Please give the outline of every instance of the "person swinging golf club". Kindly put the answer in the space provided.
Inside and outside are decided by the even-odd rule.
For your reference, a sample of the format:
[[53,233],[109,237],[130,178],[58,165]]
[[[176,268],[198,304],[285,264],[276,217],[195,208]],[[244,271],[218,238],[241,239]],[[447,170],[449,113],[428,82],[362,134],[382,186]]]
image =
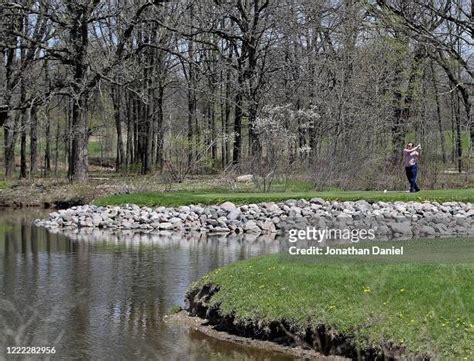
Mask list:
[[416,182],[417,173],[418,169],[417,163],[419,155],[419,152],[416,150],[421,150],[421,146],[419,143],[415,148],[413,143],[409,142],[404,150],[404,164],[407,178],[410,185],[410,192],[416,192],[420,191],[420,190]]

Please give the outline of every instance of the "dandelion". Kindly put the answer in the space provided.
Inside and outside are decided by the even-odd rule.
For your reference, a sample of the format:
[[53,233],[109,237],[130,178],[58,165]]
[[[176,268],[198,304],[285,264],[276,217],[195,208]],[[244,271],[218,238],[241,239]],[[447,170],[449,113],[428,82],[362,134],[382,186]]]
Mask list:
[[372,291],[371,290],[370,287],[364,287],[363,290],[364,293],[368,293]]

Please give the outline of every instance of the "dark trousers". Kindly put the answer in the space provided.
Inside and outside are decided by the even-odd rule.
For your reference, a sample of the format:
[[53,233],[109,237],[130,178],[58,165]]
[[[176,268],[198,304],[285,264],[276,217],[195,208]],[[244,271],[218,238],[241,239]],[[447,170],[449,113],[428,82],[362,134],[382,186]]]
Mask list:
[[410,192],[415,192],[420,190],[416,182],[417,172],[417,166],[416,164],[411,166],[405,167],[405,169],[407,178],[410,184]]

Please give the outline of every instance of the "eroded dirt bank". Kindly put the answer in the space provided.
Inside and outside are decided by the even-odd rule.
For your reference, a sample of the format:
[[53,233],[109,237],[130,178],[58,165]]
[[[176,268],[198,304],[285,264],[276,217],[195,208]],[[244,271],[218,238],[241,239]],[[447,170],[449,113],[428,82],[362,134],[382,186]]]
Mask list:
[[326,356],[320,353],[310,349],[306,349],[300,346],[287,346],[271,341],[267,341],[235,335],[224,331],[220,331],[213,326],[209,324],[207,320],[199,317],[193,317],[186,311],[183,310],[175,314],[166,317],[165,322],[177,322],[205,335],[219,340],[251,348],[265,350],[272,352],[284,353],[298,360],[334,361],[341,361],[348,360],[350,359],[340,356]]
[[[242,321],[238,320],[232,315],[222,315],[219,305],[211,305],[212,296],[219,292],[219,285],[207,284],[200,288],[190,290],[186,295],[186,313],[181,313],[179,317],[189,324],[192,324],[203,332],[211,336],[230,341],[252,345],[257,344],[264,348],[283,347],[279,350],[304,358],[327,360],[342,360],[346,359],[361,360],[429,360],[433,357],[428,354],[416,354],[410,353],[403,347],[390,342],[363,349],[357,347],[352,336],[342,334],[335,330],[322,325],[302,329],[284,320],[276,320],[269,323],[258,320],[250,320]],[[300,352],[310,352],[304,355]]]

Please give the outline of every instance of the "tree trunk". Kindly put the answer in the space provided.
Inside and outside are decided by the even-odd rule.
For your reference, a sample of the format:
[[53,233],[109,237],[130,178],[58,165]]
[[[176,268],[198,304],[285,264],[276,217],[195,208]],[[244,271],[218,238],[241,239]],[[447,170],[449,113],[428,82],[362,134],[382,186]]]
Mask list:
[[403,145],[404,141],[403,136],[403,130],[401,102],[402,98],[401,92],[399,88],[401,85],[400,73],[397,73],[395,83],[395,87],[393,97],[393,108],[392,125],[391,129],[392,135],[393,157],[395,163],[399,162],[401,155],[401,149],[403,149]]
[[45,161],[44,170],[44,176],[48,176],[50,174],[51,170],[51,145],[50,147],[51,139],[51,125],[49,113],[49,109],[47,108],[46,107],[45,128],[45,144],[44,163]]
[[445,139],[443,131],[441,112],[438,87],[436,76],[433,64],[431,61],[430,66],[430,67],[432,78],[433,87],[435,94],[436,110],[438,130],[439,133],[440,141],[442,156],[443,163],[447,163],[446,152],[446,148]]
[[[60,126],[60,122],[58,118],[57,123],[56,130],[55,143],[55,147],[54,166],[54,173],[56,177],[57,175],[59,157],[59,147],[61,131]],[[65,150],[69,149],[68,145],[68,141],[67,137],[64,138],[66,138],[65,143],[66,145]],[[67,110],[65,114],[69,113]]]
[[112,100],[114,111],[114,115],[115,125],[117,136],[116,166],[116,172],[119,172],[121,169],[125,160],[125,154],[123,138],[122,132],[121,111],[121,103],[122,99],[121,95],[120,90],[117,86],[112,86]]
[[73,55],[74,67],[74,83],[72,84],[73,94],[73,100],[71,118],[72,135],[69,167],[68,172],[68,176],[71,181],[84,181],[87,179],[88,163],[88,147],[89,132],[87,114],[87,101],[89,90],[85,84],[87,66],[86,59],[89,40],[89,33],[87,13],[92,10],[86,7],[78,10],[72,27],[69,32],[74,51]]
[[[456,151],[456,160],[458,172],[461,173],[462,171],[462,149],[461,126],[460,101],[459,96],[456,96],[456,101],[454,105],[455,107],[455,121],[456,139],[456,143],[455,147]],[[452,86],[454,86],[453,83]]]
[[[193,64],[189,64],[188,83],[188,91],[187,95],[188,99],[188,113],[187,130],[188,162],[188,166],[190,166],[192,162],[193,158],[193,146],[194,124],[196,116],[196,97],[194,89],[195,86]],[[190,56],[192,57],[193,52],[192,49],[192,45],[190,45]]]
[[[152,153],[153,131],[152,126],[154,122],[153,119],[154,118],[152,105],[149,103],[145,106],[146,108],[146,112],[145,127],[146,133],[144,137],[145,142],[144,147],[144,160],[142,168],[143,168],[143,174],[147,174],[151,172],[152,166]],[[149,88],[149,101],[150,103],[152,98],[152,92]]]
[[216,133],[215,110],[215,87],[210,83],[211,92],[211,96],[208,102],[208,117],[210,129],[210,137],[209,139],[211,155],[213,166],[215,166],[217,162],[217,152]]
[[14,173],[15,169],[15,142],[16,138],[15,129],[15,120],[10,114],[5,123],[4,128],[4,148],[5,170],[5,178],[8,179],[12,177]]
[[[226,137],[231,133],[230,125],[231,103],[231,81],[232,77],[230,65],[226,70],[226,75],[225,98],[225,106],[224,123],[224,127],[225,137]],[[224,166],[230,162],[230,141],[226,138],[225,141],[224,152],[225,150],[225,162]],[[233,53],[231,50],[230,57],[230,61],[232,61]]]
[[234,130],[233,153],[233,164],[237,164],[240,162],[242,146],[242,98],[243,78],[240,70],[239,72],[238,79],[238,88],[236,92],[234,103],[235,103],[234,114],[234,127],[233,132]]
[[[30,176],[37,172],[37,165],[38,153],[37,149],[38,141],[38,136],[37,131],[38,125],[37,110],[35,105],[30,108]],[[47,139],[49,139],[49,135],[47,135]],[[50,125],[45,126],[48,128]],[[49,119],[48,122],[49,124]]]
[[248,118],[249,122],[249,151],[250,155],[258,155],[260,152],[260,143],[257,134],[255,130],[255,126],[257,115],[257,110],[258,106],[257,101],[256,98],[250,99]]
[[156,162],[159,169],[162,170],[163,166],[163,135],[164,137],[163,128],[163,116],[164,118],[163,110],[164,86],[160,83],[158,90],[157,107],[158,107],[157,111],[156,128]]
[[7,49],[5,52],[5,81],[6,87],[4,96],[5,108],[2,114],[2,124],[4,128],[4,155],[5,177],[7,179],[11,178],[15,169],[15,137],[16,139],[15,130],[15,119],[10,109],[10,105],[13,88],[14,85],[12,81],[12,68],[14,56],[14,49]]
[[134,122],[133,125],[133,137],[134,135],[133,144],[133,151],[134,149],[132,160],[132,164],[134,164],[138,162],[140,158],[140,144],[139,140],[141,135],[140,131],[140,127],[139,123],[140,119],[140,113],[141,107],[135,95],[132,95],[133,109],[134,110],[133,115]]
[[88,131],[88,125],[86,109],[86,101],[83,99],[78,99],[73,101],[72,112],[72,117],[71,121],[72,125],[72,133],[71,152],[68,176],[71,181],[84,181],[87,179],[88,163],[88,148],[87,150],[89,136]]
[[133,138],[134,140],[133,131],[134,118],[133,105],[133,101],[131,100],[131,96],[132,95],[128,94],[127,99],[127,133],[126,156],[126,164],[128,168],[133,162]]
[[27,111],[28,110],[24,109],[21,111],[20,134],[20,178],[26,178],[27,176],[26,150],[26,144],[27,138],[26,140],[27,115]]
[[221,168],[224,169],[226,165],[226,143],[227,145],[226,138],[227,135],[226,130],[225,107],[225,102],[224,83],[222,74],[221,70],[220,79],[220,88],[219,107],[221,123],[221,138],[222,136],[221,145]]
[[450,103],[451,113],[451,162],[454,163],[456,159],[456,130],[455,123],[456,125],[455,116],[456,111],[455,102],[455,96],[457,95],[452,92],[450,94],[451,105]]
[[417,81],[419,67],[424,55],[422,47],[415,50],[413,57],[408,80],[407,88],[404,96],[402,96],[403,70],[398,66],[395,83],[393,115],[392,134],[394,147],[393,152],[395,162],[397,163],[401,160],[402,150],[404,146],[404,136],[405,126],[410,116],[410,111],[413,100],[416,79]]

